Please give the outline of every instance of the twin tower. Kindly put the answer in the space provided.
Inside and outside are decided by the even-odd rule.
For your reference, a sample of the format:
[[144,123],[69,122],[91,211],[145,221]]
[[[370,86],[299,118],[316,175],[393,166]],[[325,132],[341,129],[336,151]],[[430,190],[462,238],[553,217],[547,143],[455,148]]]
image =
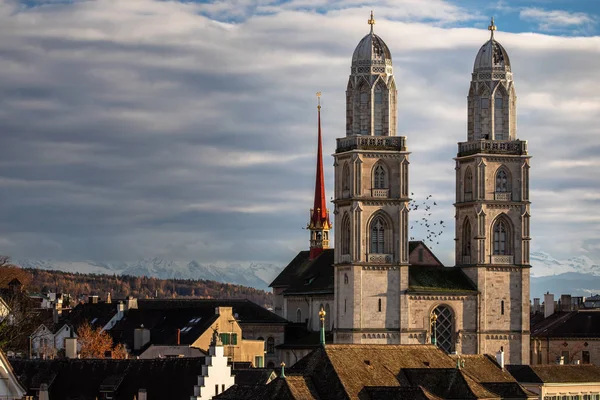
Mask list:
[[[406,137],[397,135],[397,90],[390,51],[382,39],[374,33],[374,20],[371,14],[369,33],[360,41],[354,52],[346,94],[346,137],[338,138],[335,153],[335,201],[334,291],[332,323],[335,343],[376,343],[387,344],[430,343],[444,333],[447,337],[447,350],[468,354],[505,352],[508,363],[529,363],[529,245],[530,237],[529,158],[526,142],[516,138],[516,95],[509,55],[494,37],[495,26],[493,19],[489,29],[492,37],[481,47],[476,57],[468,94],[467,141],[458,143],[456,163],[455,242],[455,267],[442,269],[460,275],[474,288],[469,292],[464,286],[415,284],[413,276],[427,277],[430,271],[416,270],[425,266],[409,265],[409,154]],[[328,241],[329,218],[322,217],[320,223],[313,217],[309,226],[312,231],[311,250],[317,253]],[[326,216],[324,193],[319,209]]]

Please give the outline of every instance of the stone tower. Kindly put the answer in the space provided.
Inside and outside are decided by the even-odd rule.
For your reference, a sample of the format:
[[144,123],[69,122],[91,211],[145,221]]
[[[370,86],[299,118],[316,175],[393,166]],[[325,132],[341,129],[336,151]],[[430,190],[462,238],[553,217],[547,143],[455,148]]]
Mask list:
[[334,283],[335,287],[334,338],[335,343],[400,343],[400,326],[406,326],[408,321],[406,291],[408,284],[408,155],[405,136],[396,137],[397,97],[390,51],[382,39],[374,33],[374,19],[372,13],[369,21],[370,31],[359,43],[354,52],[346,95],[347,103],[347,120],[346,137],[338,138],[335,155],[335,228]]
[[459,142],[456,160],[456,222],[455,251],[456,263],[476,285],[481,294],[478,313],[478,353],[494,353],[503,349],[508,364],[529,364],[530,267],[529,252],[530,230],[529,171],[529,158],[526,141],[516,139],[516,95],[508,52],[494,39],[495,24],[492,18],[490,40],[483,45],[476,56],[468,98],[468,117],[467,142]]

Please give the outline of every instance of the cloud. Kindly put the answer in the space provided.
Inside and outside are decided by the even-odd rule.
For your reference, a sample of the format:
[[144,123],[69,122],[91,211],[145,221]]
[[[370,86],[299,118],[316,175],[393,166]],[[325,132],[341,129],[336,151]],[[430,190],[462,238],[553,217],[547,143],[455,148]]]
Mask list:
[[538,25],[538,29],[542,31],[555,31],[567,28],[590,26],[596,22],[594,18],[587,14],[582,12],[570,12],[562,10],[546,10],[539,8],[527,8],[521,9],[519,15],[521,19],[534,22]]
[[[16,258],[127,260],[158,255],[177,260],[241,262],[268,261],[284,264],[308,244],[306,225],[314,187],[316,135],[316,92],[321,90],[327,196],[333,196],[332,153],[345,128],[345,92],[352,51],[367,30],[368,10],[361,3],[289,2],[279,6],[269,1],[207,4],[138,0],[92,1],[24,7],[12,1],[0,0],[0,21],[0,128],[1,132],[0,189],[3,194],[0,242],[3,251]],[[585,240],[600,240],[595,213],[600,184],[597,170],[600,141],[596,71],[598,38],[566,38],[537,34],[511,34],[498,31],[496,36],[510,53],[518,96],[519,137],[530,141],[531,165],[533,247],[566,253],[584,247]],[[399,132],[407,136],[411,157],[411,190],[419,200],[431,193],[440,205],[435,209],[436,219],[452,222],[456,142],[466,140],[466,99],[473,59],[489,33],[483,30],[452,27],[453,22],[479,18],[476,13],[442,2],[376,3],[376,30],[391,48],[399,96]],[[451,224],[434,250],[443,258],[453,252],[453,228]],[[599,258],[600,252],[591,246],[589,256]],[[239,5],[241,15],[230,14]]]

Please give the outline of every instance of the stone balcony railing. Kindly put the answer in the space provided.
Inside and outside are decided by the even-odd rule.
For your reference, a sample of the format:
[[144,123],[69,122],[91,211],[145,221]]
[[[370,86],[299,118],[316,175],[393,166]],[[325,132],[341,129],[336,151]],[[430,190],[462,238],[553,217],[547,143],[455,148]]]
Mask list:
[[458,157],[461,157],[480,153],[489,154],[528,155],[527,145],[527,141],[518,140],[510,141],[486,140],[479,140],[477,141],[462,142],[458,143]]
[[511,201],[512,199],[512,193],[510,192],[495,192],[494,195],[495,200],[500,201]]
[[367,261],[367,262],[371,263],[384,264],[388,264],[392,263],[393,258],[391,254],[371,253],[373,254],[368,254]]
[[491,255],[491,264],[510,265],[514,264],[514,256],[512,255]]
[[406,145],[406,136],[386,136],[354,135],[337,139],[337,144],[336,153],[338,153],[353,150],[380,150],[403,151],[408,151]]
[[371,192],[372,197],[377,198],[385,198],[389,197],[389,189],[372,189]]

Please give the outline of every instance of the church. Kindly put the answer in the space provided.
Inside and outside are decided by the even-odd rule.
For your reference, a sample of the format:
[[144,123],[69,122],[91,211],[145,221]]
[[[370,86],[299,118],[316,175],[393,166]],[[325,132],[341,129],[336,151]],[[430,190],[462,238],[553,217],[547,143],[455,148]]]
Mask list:
[[[459,143],[455,159],[456,182],[455,218],[455,267],[445,267],[424,243],[409,241],[409,150],[407,137],[397,135],[397,92],[390,49],[374,31],[375,21],[371,13],[370,31],[358,44],[352,56],[351,70],[346,91],[346,135],[338,138],[334,156],[334,220],[332,225],[325,197],[321,140],[320,103],[318,107],[318,145],[315,199],[309,223],[310,249],[299,253],[270,285],[274,291],[275,312],[292,322],[305,323],[309,329],[318,330],[320,308],[326,311],[326,329],[332,332],[334,344],[435,344],[447,353],[472,354],[494,354],[503,350],[506,364],[530,364],[530,275],[529,246],[530,239],[529,156],[526,141],[517,139],[516,125],[516,94],[510,60],[506,50],[495,38],[496,27],[493,18],[489,27],[490,37],[476,55],[467,98],[467,140]],[[330,248],[330,231],[333,227],[335,246]]]

